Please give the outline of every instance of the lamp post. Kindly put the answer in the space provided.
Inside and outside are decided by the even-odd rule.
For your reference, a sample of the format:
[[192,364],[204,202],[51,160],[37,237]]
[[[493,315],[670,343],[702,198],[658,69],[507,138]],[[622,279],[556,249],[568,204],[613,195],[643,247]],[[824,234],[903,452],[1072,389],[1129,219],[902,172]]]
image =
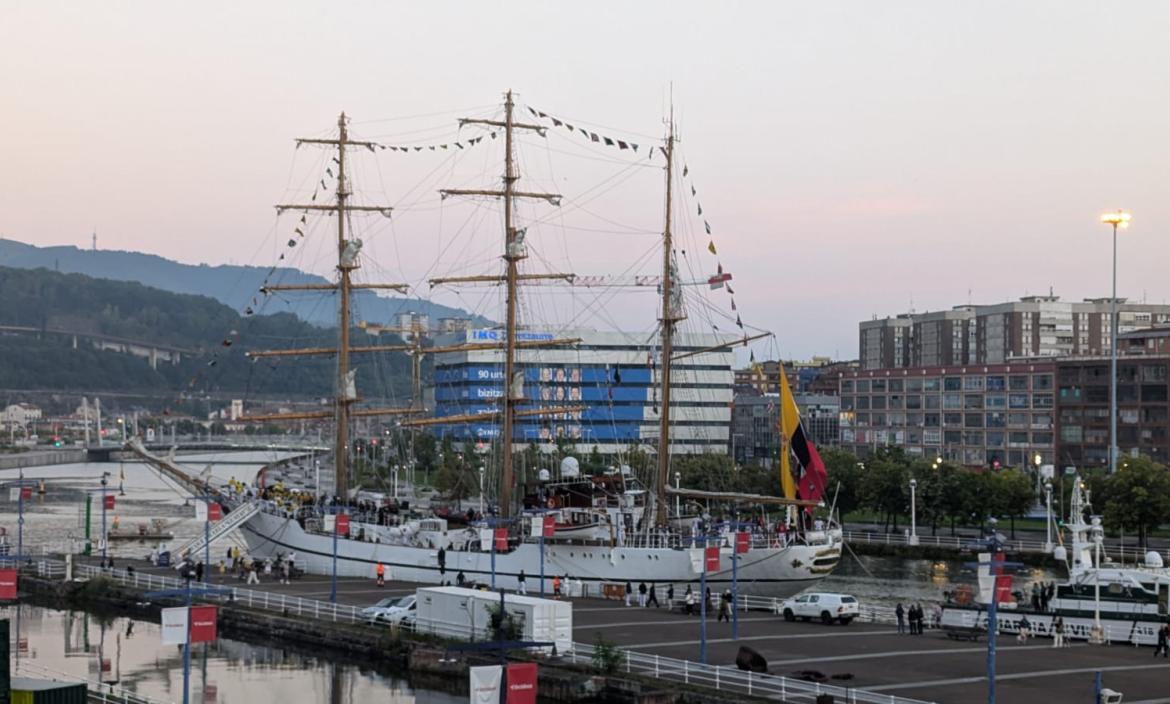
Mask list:
[[[681,518],[681,494],[676,493],[676,518]],[[681,488],[681,473],[678,471],[675,472],[676,492],[680,490]]]
[[909,483],[911,498],[911,530],[908,541],[909,546],[917,546],[919,542],[916,530],[916,494],[917,480],[912,478]]
[[393,498],[397,503],[398,497],[398,483],[399,465],[395,464],[392,469],[393,493]]
[[107,519],[106,500],[109,472],[103,472],[100,482],[102,489],[102,533],[100,538],[102,562],[104,567],[107,556]]
[[481,516],[484,515],[485,506],[484,499],[484,489],[485,467],[481,466],[479,469],[479,500],[480,506],[479,511]]
[[1037,451],[1032,458],[1037,487],[1038,489],[1041,485],[1041,473],[1042,455]]
[[1046,481],[1044,485],[1046,500],[1046,533],[1045,552],[1051,554],[1054,548],[1051,535],[1052,521],[1052,485],[1050,481]]
[[1094,515],[1091,519],[1091,534],[1095,549],[1094,592],[1094,623],[1090,633],[1089,642],[1093,644],[1100,644],[1104,642],[1104,633],[1100,618],[1100,580],[1101,548],[1103,540],[1103,530],[1100,517]]
[[1110,473],[1116,473],[1117,450],[1117,330],[1118,325],[1116,284],[1117,280],[1117,234],[1119,227],[1123,229],[1127,228],[1131,219],[1131,214],[1119,209],[1114,212],[1103,214],[1100,222],[1110,225],[1112,229],[1112,293],[1110,301],[1110,328],[1111,340],[1110,357],[1111,365],[1110,388],[1110,430],[1109,463]]

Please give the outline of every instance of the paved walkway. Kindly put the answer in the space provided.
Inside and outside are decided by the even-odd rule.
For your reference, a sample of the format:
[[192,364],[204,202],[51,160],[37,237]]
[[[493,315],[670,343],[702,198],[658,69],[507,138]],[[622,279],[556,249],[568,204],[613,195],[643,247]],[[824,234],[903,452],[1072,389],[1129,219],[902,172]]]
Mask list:
[[[771,674],[788,675],[800,670],[816,670],[831,678],[830,683],[948,704],[981,704],[987,701],[986,643],[954,642],[933,631],[921,636],[897,635],[892,626],[855,623],[850,626],[791,623],[765,612],[740,612],[738,642],[731,639],[731,624],[707,620],[707,657],[710,664],[733,666],[738,647],[746,644],[766,657]],[[1080,641],[1057,651],[1047,639],[1018,643],[1013,635],[998,638],[997,689],[999,704],[1035,704],[1042,701],[1092,701],[1094,671],[1102,670],[1106,686],[1124,692],[1126,704],[1170,702],[1170,660],[1153,657],[1153,650],[1125,645],[1090,646]],[[620,602],[583,598],[574,602],[574,641],[594,643],[599,635],[623,648],[675,658],[699,660],[700,619],[653,608],[626,607]],[[338,603],[367,606],[386,596],[414,593],[419,584],[392,581],[380,588],[370,579],[338,578]],[[330,592],[329,576],[308,575],[285,586],[268,580],[249,588],[311,599],[328,600]],[[133,563],[138,570],[174,575],[174,569],[150,567],[148,563],[122,560],[119,569]],[[241,580],[215,575],[211,583],[243,587]]]

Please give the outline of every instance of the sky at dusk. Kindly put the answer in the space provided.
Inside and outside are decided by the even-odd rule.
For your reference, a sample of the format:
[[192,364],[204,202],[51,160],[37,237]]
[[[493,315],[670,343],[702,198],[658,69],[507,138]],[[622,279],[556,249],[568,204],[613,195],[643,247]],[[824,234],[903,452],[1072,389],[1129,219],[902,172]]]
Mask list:
[[[292,149],[295,136],[329,136],[344,109],[355,136],[391,144],[427,144],[483,134],[455,126],[459,115],[498,116],[504,90],[517,90],[519,101],[646,146],[662,136],[672,93],[688,177],[679,181],[679,237],[696,276],[721,266],[734,273],[735,301],[745,323],[777,333],[773,354],[856,357],[857,321],[876,316],[1001,300],[1049,290],[1070,299],[1108,295],[1110,244],[1099,212],[1123,206],[1135,215],[1119,251],[1119,296],[1170,302],[1170,198],[1170,41],[1170,2],[431,2],[63,3],[8,0],[0,7],[0,236],[40,245],[88,245],[95,226],[100,249],[135,249],[191,263],[273,265],[294,223],[274,216],[273,203],[309,197],[327,157],[311,148]],[[370,262],[362,274],[418,283],[417,294],[491,314],[495,292],[430,292],[427,275],[489,272],[501,221],[489,204],[439,201],[437,187],[495,187],[500,169],[500,145],[481,144],[461,157],[372,153],[353,172],[360,203],[392,202],[399,209],[392,221],[360,225]],[[662,218],[662,162],[643,162],[558,135],[521,139],[522,186],[564,194],[561,210],[526,202],[520,220],[532,223],[533,271],[572,269],[583,274],[654,272],[653,249]],[[633,292],[634,305],[596,292],[569,294],[541,290],[524,314],[635,328],[653,327],[653,294]],[[287,263],[328,275],[329,222],[318,224]],[[713,225],[718,256],[705,252],[704,218]],[[726,318],[730,298],[719,290],[708,297]],[[690,321],[700,330],[715,314],[698,308]]]

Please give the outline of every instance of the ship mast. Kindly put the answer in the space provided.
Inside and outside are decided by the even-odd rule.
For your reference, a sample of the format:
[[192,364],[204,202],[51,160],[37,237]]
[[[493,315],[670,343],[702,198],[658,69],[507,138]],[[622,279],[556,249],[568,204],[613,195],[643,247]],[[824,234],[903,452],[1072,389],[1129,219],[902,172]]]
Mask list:
[[671,379],[674,329],[676,322],[682,319],[681,310],[677,310],[672,301],[674,295],[672,263],[672,178],[674,134],[673,107],[668,124],[668,130],[664,152],[666,160],[665,171],[665,212],[663,238],[662,305],[660,325],[661,370],[660,374],[661,401],[656,492],[658,526],[668,525],[668,504],[666,498],[670,457],[670,439],[669,434],[671,394]]
[[388,216],[392,209],[387,206],[357,206],[349,203],[350,190],[346,168],[348,147],[361,147],[374,150],[376,143],[348,139],[347,116],[342,112],[338,119],[338,137],[334,139],[297,138],[297,145],[310,144],[336,147],[338,171],[334,205],[304,204],[281,204],[276,206],[278,213],[287,210],[336,213],[337,219],[338,283],[332,284],[265,285],[264,293],[292,290],[335,290],[339,292],[338,343],[337,348],[311,348],[253,351],[247,354],[251,357],[271,357],[337,355],[337,392],[333,411],[257,415],[247,416],[242,420],[288,420],[332,417],[335,422],[335,495],[344,498],[348,496],[349,486],[348,445],[348,426],[351,417],[412,414],[418,411],[412,408],[387,408],[352,409],[352,405],[358,400],[349,361],[350,353],[366,352],[403,351],[403,345],[378,345],[354,348],[350,343],[350,296],[354,289],[390,289],[405,293],[408,287],[404,284],[354,284],[351,280],[351,273],[359,267],[358,256],[362,242],[347,235],[348,218],[353,213],[373,212]]
[[[443,189],[441,195],[473,195],[502,197],[504,206],[505,232],[504,258],[506,269],[502,282],[506,288],[506,312],[504,352],[505,357],[501,417],[501,478],[499,497],[501,515],[506,518],[512,514],[512,491],[514,482],[513,457],[513,430],[516,413],[515,406],[523,399],[523,372],[517,372],[515,365],[518,286],[518,263],[527,257],[527,249],[524,243],[524,231],[516,229],[514,222],[514,203],[517,198],[541,199],[557,205],[562,197],[558,194],[522,192],[515,189],[519,176],[514,157],[514,131],[519,130],[532,130],[544,136],[546,130],[543,126],[519,123],[514,120],[514,104],[512,91],[506,92],[504,120],[460,119],[460,125],[472,124],[503,127],[505,137],[505,170],[502,190],[462,189]],[[486,277],[443,278],[442,282],[482,280]],[[523,277],[565,279],[566,274],[549,274]]]

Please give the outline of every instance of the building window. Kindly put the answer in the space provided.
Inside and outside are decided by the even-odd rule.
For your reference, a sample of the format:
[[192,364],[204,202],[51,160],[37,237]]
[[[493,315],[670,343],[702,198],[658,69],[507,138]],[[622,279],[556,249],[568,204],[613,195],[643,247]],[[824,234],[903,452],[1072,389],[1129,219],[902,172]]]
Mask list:
[[1053,394],[1033,394],[1033,406],[1037,409],[1049,409],[1053,408]]
[[984,424],[983,413],[966,413],[964,420],[964,427],[971,428],[981,428]]
[[927,445],[938,445],[940,442],[940,438],[941,434],[939,430],[935,429],[928,429],[923,430],[923,443]]
[[920,393],[923,389],[923,380],[920,378],[911,378],[906,380],[906,384],[905,389],[907,393]]
[[897,392],[899,393],[903,391],[903,381],[900,379],[890,379],[888,383],[888,390],[892,393]]
[[969,446],[983,446],[984,434],[980,431],[964,431],[962,435],[963,439],[963,444]]
[[1025,375],[1014,375],[1009,377],[1009,390],[1014,391],[1021,391],[1028,390],[1029,386],[1028,381],[1028,377]]
[[1061,386],[1059,392],[1060,397],[1063,402],[1075,401],[1079,402],[1082,395],[1081,387],[1077,386]]
[[983,409],[984,397],[980,394],[967,394],[964,398],[964,408],[967,410]]
[[943,380],[943,387],[945,391],[957,391],[962,389],[962,377],[945,377]]
[[871,389],[874,393],[885,392],[886,390],[886,380],[882,379],[874,379],[871,383]]
[[991,409],[1001,409],[1006,408],[1006,397],[1002,394],[988,394],[986,397],[986,408]]
[[1050,374],[1033,374],[1032,385],[1033,390],[1049,390],[1053,388],[1053,376]]
[[1000,448],[1004,447],[1005,436],[1003,432],[986,432],[986,446],[993,448]]
[[940,388],[940,382],[938,378],[934,377],[922,378],[923,388],[924,391],[938,391]]
[[984,379],[980,376],[968,376],[963,378],[963,390],[973,391],[982,390],[984,387]]
[[889,408],[893,410],[899,410],[904,407],[903,402],[903,397],[899,395],[891,395],[889,398]]
[[870,410],[870,396],[857,396],[856,399],[856,410]]
[[1141,368],[1141,378],[1143,382],[1165,382],[1167,379],[1167,365],[1146,365]]
[[945,413],[943,416],[943,422],[945,426],[953,427],[962,425],[962,413]]
[[856,380],[856,391],[859,393],[870,393],[870,384],[869,380]]
[[929,410],[936,410],[941,408],[941,400],[939,396],[935,395],[929,395],[925,397],[924,407]]
[[844,394],[848,393],[852,393],[854,388],[854,382],[851,380],[841,380],[841,393]]
[[918,395],[910,395],[905,397],[905,408],[908,410],[917,410],[922,408],[922,398]]
[[874,410],[885,410],[887,406],[887,400],[885,396],[872,396],[871,399],[871,408]]
[[1029,443],[1029,434],[1025,431],[1014,431],[1009,433],[1009,444],[1013,447],[1027,447]]
[[940,415],[937,413],[926,413],[923,417],[923,423],[925,427],[939,427],[940,423]]
[[1005,390],[1005,377],[1001,376],[988,376],[986,379],[986,389],[989,391],[1000,391]]
[[1167,400],[1167,387],[1164,385],[1143,385],[1141,390],[1143,403],[1160,402],[1165,403]]
[[958,430],[944,430],[944,443],[947,445],[959,445],[962,441],[962,433]]
[[962,398],[960,394],[944,394],[943,399],[943,409],[958,409],[962,408]]
[[1027,409],[1029,406],[1029,398],[1027,394],[1018,394],[1014,393],[1009,395],[1008,404],[1009,402],[1009,408],[1014,409]]
[[986,413],[986,426],[989,428],[1002,428],[1006,426],[1006,414],[1002,413]]
[[1137,408],[1130,408],[1128,409],[1118,409],[1118,418],[1120,423],[1127,424],[1138,424],[1139,413]]
[[1008,413],[1008,423],[1009,427],[1020,427],[1027,428],[1030,424],[1030,415],[1026,413]]

